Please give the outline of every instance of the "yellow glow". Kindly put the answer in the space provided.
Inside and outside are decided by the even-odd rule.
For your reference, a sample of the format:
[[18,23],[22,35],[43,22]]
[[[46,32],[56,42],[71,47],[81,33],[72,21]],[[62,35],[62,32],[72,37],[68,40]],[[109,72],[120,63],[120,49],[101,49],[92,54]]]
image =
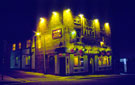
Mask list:
[[70,12],[70,9],[67,9],[66,11],[67,13]]
[[[37,26],[37,30],[36,31],[41,33],[41,34],[45,32],[47,29],[47,19],[43,17],[41,17],[39,21]],[[39,34],[39,33],[38,32],[38,34]]]
[[21,43],[19,43],[19,49],[21,49]]
[[82,19],[84,16],[83,14],[79,14],[79,15]]
[[101,66],[102,64],[101,60],[102,61],[101,59],[103,58],[98,58],[99,60],[98,61],[98,65]]
[[40,18],[40,22],[42,23],[46,20],[44,18]]
[[109,23],[105,23],[106,26],[109,26]]
[[57,15],[57,12],[54,11],[53,13],[52,11],[53,15]]
[[61,18],[59,13],[57,12],[52,12],[52,15],[49,22],[49,28],[54,28],[60,26],[62,26]]
[[25,59],[26,62],[26,65],[28,65],[28,56],[25,57],[26,61]]
[[103,59],[103,65],[107,65],[107,56],[104,56]]
[[41,33],[40,32],[36,32],[36,36],[39,36]]
[[69,29],[74,28],[74,19],[72,13],[70,9],[65,9],[63,12],[63,22],[64,26],[69,28],[71,28]]
[[74,66],[78,66],[78,56],[75,56],[74,59]]
[[76,31],[74,31],[73,30],[72,35],[76,35]]
[[100,35],[100,23],[98,19],[94,19],[93,22],[93,26],[96,32],[96,35],[99,39]]
[[14,52],[16,49],[16,44],[13,44],[12,49]]
[[97,19],[95,19],[94,22],[97,23],[100,21]]
[[40,50],[41,46],[41,40],[39,38],[37,45],[38,43],[38,47]]
[[109,23],[105,23],[104,25],[104,29],[107,36],[110,36],[111,32],[110,28]]
[[101,48],[104,44],[104,42],[102,40],[100,43]]

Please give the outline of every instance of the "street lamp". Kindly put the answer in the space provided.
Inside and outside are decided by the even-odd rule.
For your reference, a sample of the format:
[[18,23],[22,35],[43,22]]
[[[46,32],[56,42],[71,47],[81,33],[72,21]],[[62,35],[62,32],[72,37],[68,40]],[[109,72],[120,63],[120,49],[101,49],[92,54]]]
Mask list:
[[45,19],[41,17],[40,20],[41,24],[42,23],[46,20]]
[[36,32],[36,36],[40,36],[41,33],[40,32]]
[[111,32],[110,27],[108,22],[104,23],[104,29],[107,36],[110,36]]
[[82,18],[85,16],[83,14],[79,14],[79,17]]
[[93,25],[95,32],[96,37],[99,38],[100,38],[100,23],[98,19],[94,19],[93,21]]
[[57,12],[55,11],[51,12],[54,14],[52,15],[57,15]]
[[77,15],[79,16],[81,20],[82,32],[81,34],[83,35],[84,25],[85,24],[84,21],[84,15],[82,14]]

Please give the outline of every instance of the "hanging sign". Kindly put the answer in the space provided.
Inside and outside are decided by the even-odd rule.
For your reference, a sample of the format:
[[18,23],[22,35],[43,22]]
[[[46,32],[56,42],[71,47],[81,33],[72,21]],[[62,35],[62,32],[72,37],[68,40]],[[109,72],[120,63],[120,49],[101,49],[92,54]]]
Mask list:
[[53,30],[52,33],[52,37],[53,39],[57,39],[62,37],[62,29],[55,29],[57,30]]

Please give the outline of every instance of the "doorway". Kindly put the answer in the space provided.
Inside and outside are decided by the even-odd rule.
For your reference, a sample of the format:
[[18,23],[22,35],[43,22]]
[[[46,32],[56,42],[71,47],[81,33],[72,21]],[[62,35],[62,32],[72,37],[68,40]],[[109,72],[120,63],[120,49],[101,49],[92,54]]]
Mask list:
[[66,66],[65,61],[65,57],[61,57],[60,60],[60,75],[64,76],[66,73],[66,69],[65,66],[66,68],[65,64]]
[[88,57],[88,72],[89,74],[93,74],[94,72],[94,61],[92,57]]

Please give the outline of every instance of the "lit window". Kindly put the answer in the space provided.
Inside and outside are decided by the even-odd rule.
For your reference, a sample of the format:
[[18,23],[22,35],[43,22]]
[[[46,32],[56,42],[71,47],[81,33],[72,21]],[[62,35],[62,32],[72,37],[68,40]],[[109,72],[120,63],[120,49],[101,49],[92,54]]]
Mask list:
[[80,58],[80,66],[83,67],[84,65],[84,59],[82,58]]
[[13,44],[12,49],[14,52],[16,49],[16,44]]
[[21,43],[19,43],[19,49],[21,49]]
[[90,62],[90,64],[93,64],[93,59],[91,57]]
[[98,66],[110,66],[111,59],[106,56],[100,56],[102,57],[98,57]]
[[31,40],[27,40],[27,43],[26,48],[32,47],[31,46]]
[[25,58],[26,62],[26,65],[29,65],[30,63],[30,56],[26,56]]
[[101,66],[102,66],[102,58],[100,56],[98,59],[98,65]]
[[74,66],[77,67],[78,65],[78,56],[74,56]]

